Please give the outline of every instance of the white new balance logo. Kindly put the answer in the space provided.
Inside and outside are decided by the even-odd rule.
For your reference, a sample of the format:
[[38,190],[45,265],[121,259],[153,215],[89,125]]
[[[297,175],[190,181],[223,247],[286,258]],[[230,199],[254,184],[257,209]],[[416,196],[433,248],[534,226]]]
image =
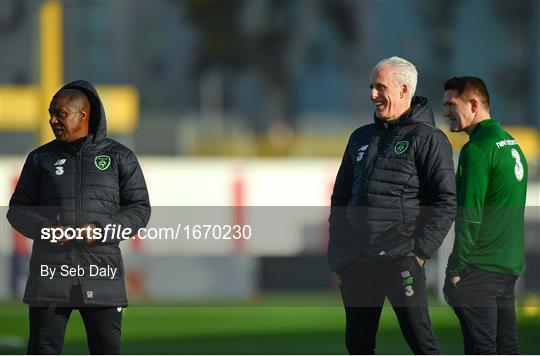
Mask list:
[[65,164],[66,160],[67,159],[58,159],[54,164],[54,166],[63,165]]
[[368,145],[364,145],[358,149],[358,156],[356,158],[356,162],[360,162],[363,159],[366,149],[367,151]]

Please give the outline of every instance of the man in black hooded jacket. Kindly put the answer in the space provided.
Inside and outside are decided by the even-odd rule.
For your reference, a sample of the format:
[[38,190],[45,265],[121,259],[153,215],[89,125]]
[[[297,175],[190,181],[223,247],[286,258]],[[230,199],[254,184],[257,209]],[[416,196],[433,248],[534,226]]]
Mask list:
[[328,258],[331,269],[337,273],[346,313],[346,345],[351,354],[375,354],[375,340],[384,299],[388,297],[395,310],[403,335],[414,354],[436,354],[440,353],[428,314],[424,264],[438,249],[451,226],[456,210],[456,192],[451,147],[445,134],[434,126],[433,113],[425,98],[414,96],[417,80],[417,71],[413,64],[399,57],[393,57],[381,61],[373,70],[371,81],[371,99],[375,107],[375,122],[359,128],[350,136],[337,176],[332,196]]
[[93,354],[120,354],[121,309],[127,305],[122,258],[116,231],[128,237],[135,235],[139,229],[145,227],[150,217],[150,204],[143,173],[133,152],[124,146],[106,136],[106,119],[103,106],[94,87],[86,81],[75,81],[66,85],[53,96],[49,109],[50,124],[56,139],[32,151],[28,156],[11,200],[7,217],[14,229],[34,241],[28,278],[23,301],[29,305],[30,335],[27,349],[29,354],[57,354],[62,351],[65,329],[72,310],[79,309],[87,331],[89,351]]

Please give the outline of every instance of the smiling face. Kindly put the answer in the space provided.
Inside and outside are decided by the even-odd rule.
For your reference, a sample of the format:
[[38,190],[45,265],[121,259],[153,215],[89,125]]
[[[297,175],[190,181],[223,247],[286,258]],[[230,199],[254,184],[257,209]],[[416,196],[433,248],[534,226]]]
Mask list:
[[375,69],[372,75],[370,87],[371,93],[371,100],[375,107],[375,114],[377,118],[387,120],[393,120],[398,118],[410,108],[410,100],[408,94],[408,89],[406,85],[398,83],[395,79],[395,69],[390,65],[381,65]]
[[458,91],[453,89],[445,91],[443,102],[444,110],[443,114],[449,121],[451,132],[459,132],[464,131],[468,133],[472,130],[471,126],[473,125],[475,116],[474,105],[476,104],[471,100],[467,100],[459,96]]
[[49,111],[50,116],[49,123],[57,140],[63,142],[71,142],[86,136],[88,135],[89,110],[85,109],[79,100],[73,100],[68,96],[59,95],[54,97],[50,104]]

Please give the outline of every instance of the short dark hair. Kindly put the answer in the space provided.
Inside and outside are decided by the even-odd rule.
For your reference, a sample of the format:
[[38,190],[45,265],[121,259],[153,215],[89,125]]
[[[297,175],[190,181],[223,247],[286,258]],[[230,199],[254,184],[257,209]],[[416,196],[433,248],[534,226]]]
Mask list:
[[68,98],[69,103],[77,102],[80,107],[88,110],[90,109],[90,105],[88,97],[84,92],[73,88],[66,88],[62,89],[54,95],[53,99],[60,97],[64,97]]
[[488,90],[486,85],[483,80],[477,77],[469,76],[465,76],[461,77],[454,77],[447,80],[444,84],[444,91],[452,90],[456,90],[459,96],[462,97],[469,95],[475,94],[479,96],[483,104],[488,108],[490,107],[490,99]]

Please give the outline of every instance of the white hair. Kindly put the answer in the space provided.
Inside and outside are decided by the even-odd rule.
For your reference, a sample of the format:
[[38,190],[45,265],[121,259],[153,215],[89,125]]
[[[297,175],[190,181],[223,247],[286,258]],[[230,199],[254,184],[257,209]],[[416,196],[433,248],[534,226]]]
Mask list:
[[416,90],[418,74],[415,66],[410,62],[402,58],[395,56],[381,60],[374,68],[373,71],[384,65],[388,65],[392,66],[395,70],[394,74],[394,78],[398,84],[402,85],[406,85],[408,89],[409,100],[412,100]]

